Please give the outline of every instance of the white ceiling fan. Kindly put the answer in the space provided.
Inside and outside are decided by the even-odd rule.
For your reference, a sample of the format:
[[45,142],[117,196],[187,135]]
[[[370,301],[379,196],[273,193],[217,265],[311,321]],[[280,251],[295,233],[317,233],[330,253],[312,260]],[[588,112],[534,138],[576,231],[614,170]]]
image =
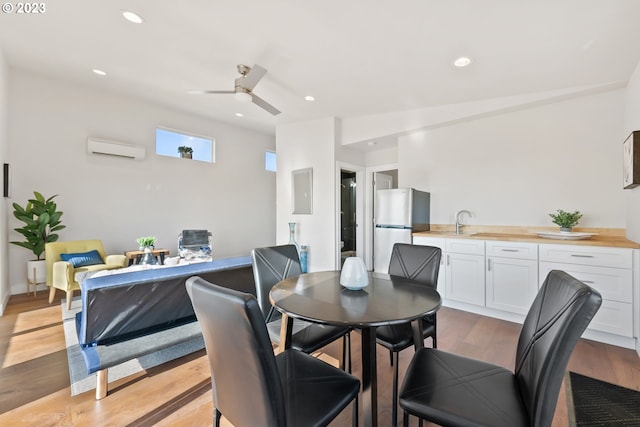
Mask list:
[[200,94],[233,94],[237,100],[244,102],[252,102],[267,111],[273,115],[277,115],[281,113],[279,110],[252,92],[257,84],[267,72],[267,70],[256,64],[252,67],[240,64],[237,69],[241,76],[235,79],[235,85],[234,90],[203,90],[189,91],[189,93]]

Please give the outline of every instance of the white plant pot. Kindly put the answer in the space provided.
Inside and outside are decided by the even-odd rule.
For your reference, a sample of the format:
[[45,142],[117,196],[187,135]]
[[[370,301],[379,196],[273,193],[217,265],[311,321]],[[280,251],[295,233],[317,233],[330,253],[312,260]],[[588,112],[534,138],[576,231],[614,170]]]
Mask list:
[[[32,260],[27,262],[27,276],[29,280],[33,283],[46,283],[46,260]],[[34,269],[35,271],[35,281],[34,278]]]

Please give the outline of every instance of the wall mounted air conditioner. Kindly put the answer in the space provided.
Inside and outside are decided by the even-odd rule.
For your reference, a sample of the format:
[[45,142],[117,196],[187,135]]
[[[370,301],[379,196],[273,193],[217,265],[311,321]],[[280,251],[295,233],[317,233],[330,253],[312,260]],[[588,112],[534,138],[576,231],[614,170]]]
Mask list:
[[120,157],[140,160],[145,158],[146,152],[146,147],[120,142],[96,139],[90,137],[87,141],[87,149],[89,153],[94,154]]

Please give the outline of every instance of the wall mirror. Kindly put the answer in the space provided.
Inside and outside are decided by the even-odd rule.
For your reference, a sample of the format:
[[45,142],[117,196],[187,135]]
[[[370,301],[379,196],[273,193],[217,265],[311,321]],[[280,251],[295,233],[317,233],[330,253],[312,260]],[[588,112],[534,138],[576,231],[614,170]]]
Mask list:
[[312,191],[313,183],[312,168],[301,169],[292,171],[292,198],[293,214],[312,214]]

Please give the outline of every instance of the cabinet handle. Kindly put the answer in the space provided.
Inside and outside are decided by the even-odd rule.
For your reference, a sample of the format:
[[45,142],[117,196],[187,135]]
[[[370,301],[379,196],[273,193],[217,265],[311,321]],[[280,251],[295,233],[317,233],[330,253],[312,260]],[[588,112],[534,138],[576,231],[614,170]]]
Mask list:
[[592,258],[595,256],[591,255],[574,254],[569,255],[573,257],[588,258]]
[[487,260],[487,271],[491,271],[491,260],[489,257]]
[[447,255],[446,260],[447,258],[447,265],[450,265],[450,255]]
[[501,249],[501,251],[508,252],[519,252],[519,250],[515,249]]

